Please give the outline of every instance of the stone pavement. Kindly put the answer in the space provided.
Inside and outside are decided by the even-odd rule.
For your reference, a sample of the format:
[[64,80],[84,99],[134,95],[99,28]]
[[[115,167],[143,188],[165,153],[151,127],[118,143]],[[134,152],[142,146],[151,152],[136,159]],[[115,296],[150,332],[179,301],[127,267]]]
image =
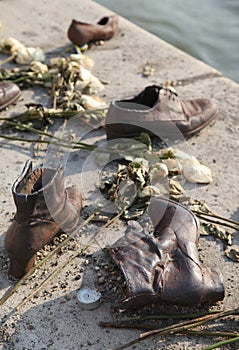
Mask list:
[[[239,171],[238,138],[239,128],[238,117],[239,95],[238,84],[224,77],[216,70],[188,55],[120,17],[118,34],[112,39],[101,46],[94,46],[85,53],[96,62],[92,72],[106,83],[101,96],[108,102],[115,98],[131,97],[148,85],[162,83],[168,80],[178,80],[177,91],[182,98],[210,97],[215,101],[220,111],[220,115],[213,125],[208,127],[187,142],[187,146],[191,153],[212,169],[214,180],[210,185],[193,187],[196,198],[204,200],[217,213],[239,221],[238,199],[239,195],[238,177]],[[93,257],[84,259],[77,258],[62,271],[37,297],[28,302],[17,312],[11,314],[12,307],[17,305],[22,299],[57,263],[55,258],[31,278],[30,282],[25,285],[1,307],[0,318],[7,316],[7,320],[0,332],[0,346],[4,349],[34,349],[38,350],[77,349],[92,350],[109,349],[139,335],[141,331],[117,329],[101,329],[97,322],[111,319],[110,308],[113,299],[103,301],[99,308],[93,311],[84,311],[80,309],[75,296],[82,280],[81,273],[84,269],[84,283],[93,286],[97,277],[95,270],[90,263]],[[0,38],[12,36],[28,46],[39,46],[50,56],[57,56],[70,45],[66,32],[72,19],[95,23],[102,17],[112,12],[88,0],[68,0],[62,1],[0,0],[0,19],[2,26]],[[6,141],[0,141],[1,182],[0,197],[0,239],[2,266],[0,273],[0,296],[4,295],[11,284],[7,277],[6,268],[7,261],[3,243],[5,233],[15,210],[11,192],[11,185],[19,175],[26,160],[33,157],[32,148],[29,144]],[[239,304],[238,277],[238,266],[223,255],[223,244],[212,238],[200,238],[200,256],[207,266],[220,268],[223,274],[226,291],[225,300],[219,305],[227,310]],[[151,350],[162,349],[202,349],[212,342],[208,339],[195,339],[184,336],[148,341],[138,345],[134,348]],[[104,265],[101,248],[112,243],[123,234],[125,227],[121,224],[116,224],[100,233],[95,248],[95,263]],[[32,88],[23,91],[22,97],[16,105],[1,113],[2,117],[12,113],[23,111],[25,102],[49,102],[49,95],[41,90]],[[80,155],[77,161],[73,162],[66,179],[67,183],[78,183],[78,170],[80,159]],[[155,68],[155,74],[146,78],[140,73],[147,62]],[[82,237],[86,239],[98,227],[92,224],[88,226]],[[68,249],[58,260],[62,261],[71,253]],[[84,204],[91,204],[86,190]],[[104,140],[104,132],[94,135]],[[44,154],[40,154],[38,162],[44,160]],[[236,232],[234,244],[239,242]]]

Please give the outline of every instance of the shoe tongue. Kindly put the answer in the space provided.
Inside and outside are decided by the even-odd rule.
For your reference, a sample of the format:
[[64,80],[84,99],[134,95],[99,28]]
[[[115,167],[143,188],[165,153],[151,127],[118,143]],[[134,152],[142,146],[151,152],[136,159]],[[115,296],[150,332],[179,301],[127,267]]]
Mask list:
[[178,98],[176,92],[174,92],[167,88],[163,88],[160,90],[159,97],[159,107],[161,111],[168,111],[171,115],[172,119],[179,120],[185,119],[184,114],[183,116],[183,111],[182,107],[181,102]]

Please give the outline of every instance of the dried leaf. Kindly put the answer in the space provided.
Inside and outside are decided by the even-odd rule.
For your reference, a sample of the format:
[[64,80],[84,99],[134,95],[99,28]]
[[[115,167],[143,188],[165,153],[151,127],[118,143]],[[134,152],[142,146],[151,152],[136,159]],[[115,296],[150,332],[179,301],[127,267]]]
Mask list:
[[170,197],[175,196],[180,196],[184,194],[184,189],[182,187],[179,183],[179,182],[172,179],[169,179],[168,184],[168,189],[170,196]]
[[227,257],[235,262],[239,262],[239,248],[232,248],[230,249],[225,251],[225,254]]
[[229,231],[218,226],[218,225],[210,223],[206,223],[202,222],[200,226],[200,233],[203,235],[212,235],[227,243],[229,245],[233,244],[232,243],[232,233]]
[[93,109],[104,108],[106,107],[106,103],[100,98],[96,96],[82,95],[80,101],[82,105],[85,109]]

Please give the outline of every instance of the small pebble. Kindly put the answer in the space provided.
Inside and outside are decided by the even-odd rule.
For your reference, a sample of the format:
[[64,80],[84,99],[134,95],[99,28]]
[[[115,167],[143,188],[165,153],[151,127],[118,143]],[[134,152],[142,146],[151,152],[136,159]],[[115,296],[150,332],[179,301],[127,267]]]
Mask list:
[[104,277],[100,277],[98,280],[99,285],[100,284],[103,284],[105,282],[105,278]]

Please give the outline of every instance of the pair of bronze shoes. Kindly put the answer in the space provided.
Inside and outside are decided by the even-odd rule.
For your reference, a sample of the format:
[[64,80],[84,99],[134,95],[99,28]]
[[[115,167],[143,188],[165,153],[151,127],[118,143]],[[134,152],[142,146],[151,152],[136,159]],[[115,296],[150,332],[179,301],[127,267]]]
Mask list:
[[[123,303],[123,307],[136,307],[160,301],[183,305],[195,305],[209,301],[215,301],[222,300],[224,296],[224,289],[221,275],[218,271],[204,267],[199,261],[197,247],[199,236],[199,222],[193,213],[178,203],[161,198],[151,199],[149,207],[149,215],[155,228],[153,235],[146,234],[137,222],[129,222],[129,232],[110,247],[110,253],[113,259],[122,270],[126,280],[127,292],[126,298]],[[26,163],[22,173],[12,186],[12,193],[17,209],[15,217],[6,234],[5,245],[10,259],[9,274],[15,278],[20,278],[31,269],[35,261],[36,253],[60,231],[69,233],[77,226],[82,206],[82,199],[81,194],[76,187],[64,188],[64,172],[62,167],[56,169],[42,168],[32,169],[32,163],[29,159]]]

